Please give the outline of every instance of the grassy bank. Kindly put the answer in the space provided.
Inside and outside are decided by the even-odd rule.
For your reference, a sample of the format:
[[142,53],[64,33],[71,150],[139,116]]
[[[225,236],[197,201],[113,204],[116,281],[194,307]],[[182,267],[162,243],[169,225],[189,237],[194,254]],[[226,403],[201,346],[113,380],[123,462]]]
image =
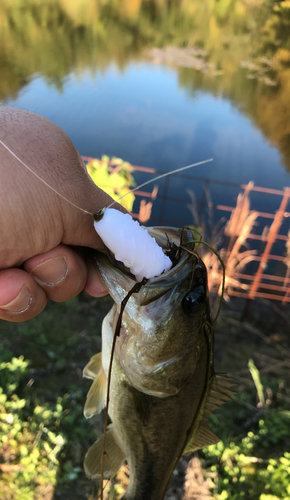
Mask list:
[[[85,397],[91,382],[82,379],[82,369],[91,356],[101,349],[100,329],[102,320],[111,303],[109,298],[95,299],[83,295],[64,304],[50,304],[40,316],[23,324],[0,323],[0,437],[2,444],[0,454],[0,497],[4,500],[88,499],[92,494],[94,484],[85,478],[82,467],[83,455],[102,428],[96,419],[86,421],[82,414]],[[241,302],[231,302],[224,310],[216,329],[216,367],[218,371],[230,372],[238,378],[237,393],[232,401],[210,418],[210,426],[224,441],[198,453],[188,467],[188,459],[182,459],[173,478],[167,497],[173,499],[189,499],[201,491],[199,498],[276,500],[290,498],[289,478],[290,474],[290,411],[290,360],[289,315],[283,310],[274,310],[267,304],[253,304],[244,324],[239,323]],[[126,484],[126,476],[122,470],[114,498],[119,498]],[[248,366],[249,359],[253,360],[257,377],[253,377]],[[199,476],[192,473],[193,467],[199,469]],[[196,477],[201,479],[195,484]]]

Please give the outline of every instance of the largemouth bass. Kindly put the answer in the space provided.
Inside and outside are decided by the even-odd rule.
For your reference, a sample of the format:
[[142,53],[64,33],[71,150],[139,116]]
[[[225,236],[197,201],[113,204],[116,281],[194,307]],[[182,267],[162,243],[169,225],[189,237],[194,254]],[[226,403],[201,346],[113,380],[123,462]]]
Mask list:
[[[130,471],[130,483],[123,500],[163,500],[175,467],[182,454],[191,452],[220,440],[206,424],[207,416],[230,397],[232,381],[226,376],[215,376],[213,369],[213,333],[208,296],[206,267],[196,252],[190,253],[180,248],[181,230],[170,228],[150,228],[149,232],[163,249],[173,256],[174,266],[168,272],[150,280],[136,293],[130,297],[123,313],[121,330],[116,342],[111,380],[109,412],[112,423],[108,428],[106,435],[104,466],[104,478],[113,478],[126,458]],[[89,418],[102,410],[106,403],[106,386],[115,326],[120,310],[121,303],[135,283],[133,277],[114,266],[105,255],[100,255],[97,260],[100,273],[115,303],[103,322],[102,333],[102,352],[94,356],[84,369],[84,376],[94,380],[87,397],[84,413]],[[87,477],[100,480],[103,448],[103,436],[94,443],[86,454],[84,465]],[[191,231],[184,230],[182,237],[183,245],[193,250]]]

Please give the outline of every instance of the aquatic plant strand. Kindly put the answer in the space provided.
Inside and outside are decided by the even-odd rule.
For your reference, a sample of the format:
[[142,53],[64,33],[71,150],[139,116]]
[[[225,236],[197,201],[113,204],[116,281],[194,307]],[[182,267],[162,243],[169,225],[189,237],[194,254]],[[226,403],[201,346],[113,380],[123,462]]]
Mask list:
[[108,374],[107,387],[106,404],[104,424],[103,447],[101,461],[101,488],[100,499],[103,500],[103,495],[104,487],[103,489],[104,473],[104,458],[106,454],[105,448],[106,440],[106,436],[108,416],[109,408],[110,394],[111,378],[115,347],[117,338],[120,334],[120,332],[122,321],[123,313],[127,303],[133,293],[138,293],[147,280],[144,278],[141,282],[135,283],[131,290],[128,293],[121,303],[121,307],[117,322],[114,333],[109,365]]
[[[212,328],[214,327],[216,323],[220,313],[222,306],[223,299],[224,295],[225,285],[225,265],[222,259],[217,251],[208,243],[200,239],[198,240],[193,240],[186,243],[189,244],[189,243],[196,244],[203,244],[206,246],[215,254],[219,261],[222,267],[222,274],[223,272],[222,281],[222,286],[221,293],[218,310],[215,318],[212,324]],[[188,229],[191,233],[195,232],[201,236],[197,231],[191,228],[187,227],[183,228],[184,229]],[[181,249],[182,248],[190,253],[194,252],[181,245]]]

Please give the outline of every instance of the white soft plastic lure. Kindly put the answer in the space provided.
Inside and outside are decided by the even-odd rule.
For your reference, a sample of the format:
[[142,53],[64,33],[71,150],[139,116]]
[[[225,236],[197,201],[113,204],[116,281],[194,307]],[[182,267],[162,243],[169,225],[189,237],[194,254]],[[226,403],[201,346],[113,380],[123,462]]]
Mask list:
[[172,265],[170,258],[164,254],[160,246],[156,243],[155,238],[151,237],[145,227],[143,227],[129,215],[112,208],[108,208],[103,210],[99,221],[95,221],[94,226],[97,232],[109,250],[114,254],[117,261],[121,261],[131,272],[139,282],[144,278],[152,278],[161,274],[161,273],[170,269]]
[[[170,269],[172,265],[171,259],[163,253],[162,249],[143,227],[128,214],[124,214],[117,210],[110,207],[116,202],[114,202],[107,208],[105,208],[95,215],[76,205],[57,191],[51,186],[18,157],[1,139],[0,144],[7,150],[28,170],[49,188],[66,201],[75,207],[86,213],[95,217],[95,221],[94,226],[97,232],[107,247],[115,256],[116,260],[122,262],[140,282],[144,278],[153,278]],[[212,161],[212,159],[209,159],[162,174],[146,182],[131,190],[134,191],[150,183],[166,176]]]

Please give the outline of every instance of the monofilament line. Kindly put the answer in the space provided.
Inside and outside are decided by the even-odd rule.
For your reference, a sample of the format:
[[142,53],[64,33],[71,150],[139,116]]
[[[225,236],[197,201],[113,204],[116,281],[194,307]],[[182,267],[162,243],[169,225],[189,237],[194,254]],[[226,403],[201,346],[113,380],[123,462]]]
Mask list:
[[55,189],[41,177],[34,171],[23,161],[1,140],[0,141],[0,142],[7,151],[14,157],[30,172],[39,180],[58,195],[59,196],[67,202],[76,208],[87,214],[92,215],[94,215],[92,213],[75,204]]
[[[195,167],[209,162],[213,161],[213,157],[212,159],[208,159],[200,162],[176,169],[172,171],[167,172],[145,182],[135,188],[131,189],[130,192],[131,193],[149,184],[167,176],[173,174],[178,173],[187,169]],[[116,202],[118,202],[128,194],[129,193],[126,193],[120,197],[107,207],[107,208],[111,208]]]
[[[19,162],[33,175],[40,181],[64,200],[71,205],[85,213],[89,215],[94,215],[94,214],[77,205],[67,198],[54,188],[40,176],[23,161],[0,139],[0,144]],[[135,188],[132,189],[111,203],[107,208],[111,208],[116,202],[118,202],[130,193],[131,193],[149,184],[165,177],[169,175],[175,174],[188,169],[207,163],[213,161],[213,159],[209,159],[196,163],[192,164],[167,172],[145,182]]]

